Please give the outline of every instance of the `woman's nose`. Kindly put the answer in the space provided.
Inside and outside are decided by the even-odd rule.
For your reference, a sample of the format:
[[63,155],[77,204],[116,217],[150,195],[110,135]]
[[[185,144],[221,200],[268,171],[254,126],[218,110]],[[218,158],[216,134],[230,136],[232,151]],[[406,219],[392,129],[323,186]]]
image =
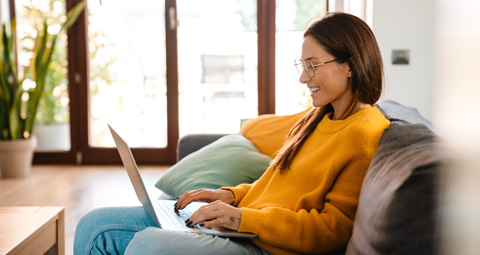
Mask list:
[[301,74],[300,73],[299,81],[300,83],[305,84],[312,79],[311,78],[304,70],[303,70]]

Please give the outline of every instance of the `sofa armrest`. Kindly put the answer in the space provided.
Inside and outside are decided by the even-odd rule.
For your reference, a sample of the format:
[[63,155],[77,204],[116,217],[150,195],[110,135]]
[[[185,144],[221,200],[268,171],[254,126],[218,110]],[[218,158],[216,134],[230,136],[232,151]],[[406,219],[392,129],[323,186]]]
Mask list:
[[179,138],[177,146],[177,161],[179,161],[188,155],[215,141],[228,134],[190,134]]

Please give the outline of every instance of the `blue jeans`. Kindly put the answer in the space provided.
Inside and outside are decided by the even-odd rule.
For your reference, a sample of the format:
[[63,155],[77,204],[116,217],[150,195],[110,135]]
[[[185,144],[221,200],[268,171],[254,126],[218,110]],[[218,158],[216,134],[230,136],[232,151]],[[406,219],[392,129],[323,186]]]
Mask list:
[[158,255],[163,254],[252,254],[267,255],[268,253],[247,240],[240,238],[226,238],[208,235],[175,231],[164,230],[156,227],[156,224],[142,207],[119,207],[115,208],[101,208],[93,210],[81,218],[77,226],[74,242],[74,255],[105,254],[141,254],[145,255],[152,254]]

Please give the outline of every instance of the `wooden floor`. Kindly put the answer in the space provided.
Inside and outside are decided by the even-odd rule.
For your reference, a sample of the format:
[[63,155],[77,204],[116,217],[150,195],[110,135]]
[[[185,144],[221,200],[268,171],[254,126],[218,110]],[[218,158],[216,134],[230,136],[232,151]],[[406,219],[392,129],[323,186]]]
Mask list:
[[[126,172],[122,166],[91,166],[35,165],[29,177],[22,179],[0,179],[0,206],[65,206],[66,255],[73,255],[73,241],[76,225],[81,216],[92,209],[107,206],[136,206],[140,205]],[[153,197],[158,197],[162,192],[153,186],[170,166],[138,166],[148,191]]]

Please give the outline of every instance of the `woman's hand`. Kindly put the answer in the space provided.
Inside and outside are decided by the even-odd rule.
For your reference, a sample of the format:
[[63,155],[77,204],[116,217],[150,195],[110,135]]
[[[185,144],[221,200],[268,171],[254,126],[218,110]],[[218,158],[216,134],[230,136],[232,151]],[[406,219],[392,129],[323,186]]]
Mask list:
[[242,209],[232,206],[224,202],[218,200],[207,205],[200,207],[187,221],[187,226],[192,226],[198,224],[202,227],[208,228],[217,227],[223,227],[237,231],[239,228],[242,215]]
[[210,203],[218,200],[223,202],[227,204],[231,204],[235,201],[235,197],[233,192],[229,190],[224,190],[202,189],[191,191],[186,192],[181,196],[179,197],[175,205],[175,211],[181,210],[185,208],[189,204],[195,201],[199,201],[206,202]]

